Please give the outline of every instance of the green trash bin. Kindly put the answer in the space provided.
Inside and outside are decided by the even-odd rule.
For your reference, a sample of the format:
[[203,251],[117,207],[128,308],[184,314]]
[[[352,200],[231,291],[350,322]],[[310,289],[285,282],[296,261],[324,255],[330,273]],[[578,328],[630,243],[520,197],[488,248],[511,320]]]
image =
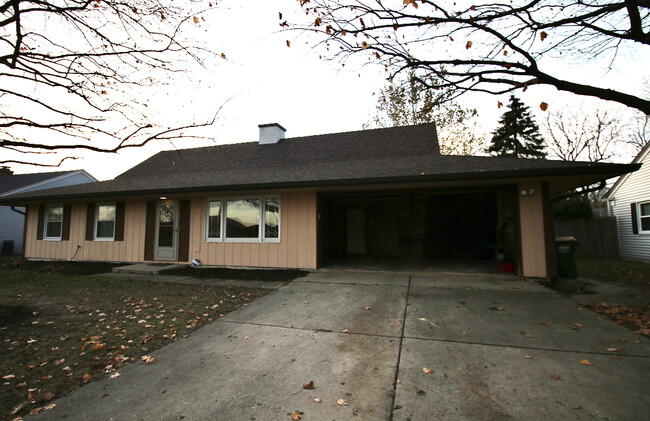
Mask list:
[[558,274],[562,277],[568,279],[577,279],[576,249],[578,244],[577,238],[572,237],[558,237],[556,240],[557,254]]

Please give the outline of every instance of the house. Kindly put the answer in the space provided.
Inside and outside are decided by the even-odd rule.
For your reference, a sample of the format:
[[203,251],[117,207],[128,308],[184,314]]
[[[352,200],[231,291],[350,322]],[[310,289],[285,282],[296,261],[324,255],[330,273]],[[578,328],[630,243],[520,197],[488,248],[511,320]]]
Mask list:
[[[0,175],[0,198],[14,194],[76,184],[96,182],[95,178],[83,170],[60,172],[37,173],[16,175],[5,169]],[[22,254],[25,209],[6,206],[0,206],[0,241],[3,245],[3,253]]]
[[203,265],[314,269],[334,264],[354,264],[367,259],[406,261],[425,268],[443,262],[503,262],[519,275],[544,278],[555,275],[555,252],[551,203],[552,195],[636,170],[639,165],[518,159],[501,157],[446,156],[439,153],[435,124],[359,131],[285,139],[285,129],[277,124],[260,125],[260,141],[201,148],[161,152],[110,181],[59,188],[0,199],[0,204],[27,205],[27,219],[25,257],[33,259],[72,259],[90,261],[145,262],[188,262],[198,258]]
[[640,152],[633,160],[633,164],[642,165],[641,169],[633,173],[623,174],[607,193],[604,199],[608,201],[608,208],[610,215],[616,216],[618,229],[620,257],[625,259],[640,260],[650,263],[650,142]]

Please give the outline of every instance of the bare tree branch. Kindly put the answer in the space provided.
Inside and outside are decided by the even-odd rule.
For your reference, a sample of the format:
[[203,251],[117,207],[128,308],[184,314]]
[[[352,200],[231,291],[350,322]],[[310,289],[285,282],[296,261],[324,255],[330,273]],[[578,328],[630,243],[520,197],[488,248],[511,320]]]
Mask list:
[[542,65],[547,57],[583,60],[588,67],[591,60],[611,60],[610,67],[617,59],[619,49],[624,45],[634,48],[641,54],[647,54],[650,43],[650,2],[646,0],[574,0],[559,2],[551,0],[530,0],[524,3],[460,2],[439,2],[431,0],[403,0],[402,4],[389,6],[378,0],[302,0],[301,4],[314,21],[309,25],[295,25],[295,29],[314,32],[323,36],[320,45],[328,51],[330,58],[344,61],[358,55],[385,67],[391,78],[404,71],[416,71],[421,78],[433,75],[438,82],[435,88],[455,88],[459,94],[471,91],[504,94],[536,84],[550,85],[560,90],[617,102],[650,115],[650,101],[635,94],[609,88],[606,84],[592,85],[570,80],[550,68],[545,70]]
[[[188,62],[202,64],[202,58],[218,55],[185,37],[185,27],[201,23],[199,17],[214,5],[194,0],[176,3],[171,0],[135,0],[127,2],[120,0],[4,0],[0,8],[0,149],[12,152],[36,152],[34,161],[7,159],[1,163],[55,166],[73,157],[66,157],[57,164],[47,164],[37,157],[48,151],[69,151],[80,149],[96,152],[113,153],[123,149],[140,147],[158,139],[198,138],[190,130],[212,124],[214,120],[198,123],[180,124],[176,127],[162,127],[161,123],[152,120],[146,102],[132,95],[161,85],[160,76],[185,71]],[[50,134],[57,134],[56,141],[43,141],[51,138]]]

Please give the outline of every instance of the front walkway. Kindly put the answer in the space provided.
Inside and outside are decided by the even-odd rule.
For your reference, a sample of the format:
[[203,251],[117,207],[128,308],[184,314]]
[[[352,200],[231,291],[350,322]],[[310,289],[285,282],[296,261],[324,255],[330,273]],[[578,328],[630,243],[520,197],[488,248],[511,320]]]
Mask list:
[[[650,341],[608,321],[568,299],[536,283],[505,278],[473,276],[417,277],[375,274],[314,273],[298,279],[251,304],[152,354],[157,359],[153,365],[133,364],[119,371],[122,377],[97,381],[58,401],[54,410],[40,414],[33,419],[118,420],[291,420],[291,414],[300,411],[304,420],[390,420],[471,419],[639,419],[650,411]],[[314,389],[302,388],[312,380]]]

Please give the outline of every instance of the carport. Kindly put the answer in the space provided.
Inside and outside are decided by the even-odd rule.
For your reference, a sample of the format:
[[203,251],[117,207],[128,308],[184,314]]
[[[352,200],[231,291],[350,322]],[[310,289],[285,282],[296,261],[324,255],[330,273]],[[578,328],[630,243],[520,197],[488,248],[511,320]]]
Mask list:
[[395,270],[408,269],[432,270],[463,267],[467,271],[494,272],[499,271],[512,272],[518,256],[517,236],[517,191],[516,186],[502,186],[425,189],[413,190],[353,191],[321,193],[319,197],[319,253],[322,267]]

